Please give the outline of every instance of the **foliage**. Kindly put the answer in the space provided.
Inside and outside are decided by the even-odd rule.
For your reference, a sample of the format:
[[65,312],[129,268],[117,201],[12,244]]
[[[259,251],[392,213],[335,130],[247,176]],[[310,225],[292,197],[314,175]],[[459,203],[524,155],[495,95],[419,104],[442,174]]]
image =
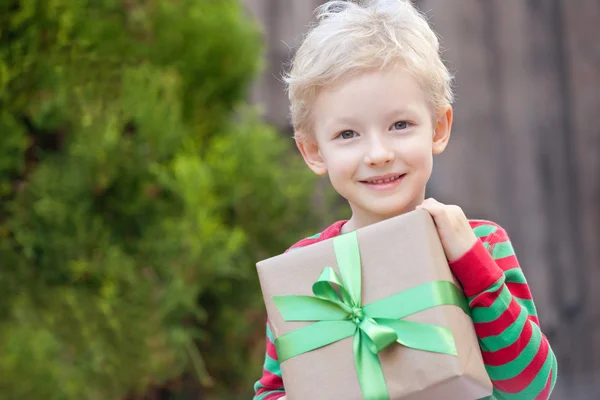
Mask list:
[[117,399],[144,393],[150,387],[181,381],[180,377],[195,377],[207,393],[247,396],[252,380],[261,372],[264,325],[260,292],[254,273],[255,261],[280,252],[317,225],[310,201],[314,181],[290,156],[289,141],[261,122],[244,103],[249,84],[260,67],[261,40],[257,28],[235,0],[5,0],[0,3],[0,272],[0,391],[2,399]]

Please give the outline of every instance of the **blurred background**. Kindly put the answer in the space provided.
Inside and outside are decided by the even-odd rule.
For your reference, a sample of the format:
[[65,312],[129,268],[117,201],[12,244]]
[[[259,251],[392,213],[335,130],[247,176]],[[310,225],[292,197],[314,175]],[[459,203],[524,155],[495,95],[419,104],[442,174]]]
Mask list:
[[[264,357],[264,312],[254,262],[280,253],[301,238],[318,232],[336,220],[350,215],[325,181],[312,177],[295,150],[287,117],[287,101],[280,78],[320,0],[0,0],[0,399],[99,400],[251,399],[252,385],[261,374]],[[596,0],[417,0],[443,38],[444,56],[456,75],[456,117],[450,148],[437,159],[428,195],[462,206],[469,217],[495,220],[508,230],[534,295],[543,329],[559,359],[559,380],[552,399],[597,399],[600,388],[600,131],[596,111],[600,106],[600,2]]]

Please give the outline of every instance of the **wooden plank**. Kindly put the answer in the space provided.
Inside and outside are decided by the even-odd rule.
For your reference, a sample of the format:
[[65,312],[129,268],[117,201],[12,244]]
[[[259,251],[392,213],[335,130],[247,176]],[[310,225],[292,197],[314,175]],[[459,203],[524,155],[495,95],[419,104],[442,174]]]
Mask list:
[[[566,82],[564,92],[567,99],[567,109],[569,120],[567,132],[573,145],[573,160],[577,171],[572,177],[576,187],[571,196],[577,200],[576,207],[580,215],[579,236],[582,258],[580,265],[572,265],[573,269],[579,270],[587,283],[585,288],[583,302],[587,305],[577,322],[584,337],[582,342],[578,338],[576,346],[582,346],[582,355],[575,362],[573,369],[575,392],[590,399],[600,391],[600,306],[600,291],[598,287],[600,282],[600,247],[598,243],[600,239],[600,209],[598,205],[600,200],[600,127],[591,121],[597,120],[597,111],[600,104],[600,51],[598,21],[600,21],[600,3],[596,0],[579,0],[575,8],[572,3],[561,0],[559,4],[563,22],[560,26],[565,56],[568,61],[565,65]],[[579,383],[576,378],[581,376],[585,377]]]
[[252,93],[252,102],[263,108],[265,119],[286,133],[292,133],[289,124],[289,104],[281,78],[294,50],[297,48],[308,25],[313,19],[314,8],[325,1],[319,0],[302,1],[292,0],[243,0],[243,2],[263,27],[265,33],[266,53],[265,59],[266,63],[264,70],[254,86]]
[[[583,2],[582,7],[569,7],[559,1],[512,0],[477,2],[466,0],[448,2],[441,0],[422,0],[418,4],[425,9],[433,9],[435,25],[449,47],[447,55],[457,68],[458,97],[454,142],[457,134],[463,136],[440,162],[432,180],[433,191],[443,197],[454,197],[469,212],[478,208],[472,202],[483,202],[492,194],[502,200],[488,208],[509,231],[533,291],[544,328],[560,360],[561,376],[554,398],[588,398],[599,391],[592,377],[598,368],[599,329],[597,308],[589,304],[600,304],[599,291],[593,288],[599,281],[597,241],[600,237],[598,211],[599,134],[593,122],[599,101],[598,70],[600,55],[596,39],[599,2]],[[481,185],[483,177],[493,177],[496,187]],[[456,185],[453,176],[470,180],[470,184]],[[478,139],[480,133],[486,136],[496,136],[495,141]],[[478,168],[468,171],[470,161]],[[478,195],[477,190],[486,191],[485,195]]]
[[455,108],[457,117],[448,152],[440,157],[431,182],[433,194],[461,205],[470,216],[482,216],[500,222],[509,232],[524,270],[530,280],[536,302],[546,324],[557,325],[559,317],[553,310],[551,293],[546,289],[550,284],[545,273],[548,259],[545,253],[546,221],[542,206],[543,194],[536,184],[540,180],[535,158],[538,149],[532,136],[524,133],[533,130],[535,121],[527,110],[532,99],[536,95],[531,85],[526,85],[529,77],[523,75],[522,65],[526,62],[527,44],[519,40],[512,46],[506,46],[507,22],[501,20],[509,15],[514,26],[512,36],[525,36],[526,23],[523,9],[514,1],[503,3],[488,1],[465,0],[452,2],[441,0],[422,0],[419,4],[425,10],[432,9],[435,27],[444,39],[447,57],[456,69],[457,102]]
[[500,135],[500,128],[498,116],[493,112],[495,100],[493,86],[498,83],[489,75],[495,72],[491,69],[489,50],[486,43],[489,38],[489,26],[486,21],[484,2],[473,0],[462,1],[459,5],[443,0],[422,0],[417,4],[431,18],[435,28],[443,38],[444,57],[449,63],[451,70],[455,72],[457,99],[455,106],[455,118],[451,140],[447,151],[436,158],[434,171],[430,184],[430,194],[446,202],[460,204],[471,217],[499,220],[501,207],[498,195],[502,188],[503,167],[498,167],[504,160],[488,156],[501,150],[503,144]]

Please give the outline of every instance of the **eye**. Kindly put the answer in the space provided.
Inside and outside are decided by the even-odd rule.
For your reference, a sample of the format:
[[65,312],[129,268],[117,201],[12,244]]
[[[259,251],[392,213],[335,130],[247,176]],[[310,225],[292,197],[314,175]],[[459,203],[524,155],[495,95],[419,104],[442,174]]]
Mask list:
[[348,130],[341,132],[339,135],[340,138],[345,139],[345,140],[354,138],[356,136],[356,132],[351,130]]
[[391,127],[390,130],[402,130],[407,129],[410,125],[410,123],[406,121],[397,121],[399,122],[395,122]]

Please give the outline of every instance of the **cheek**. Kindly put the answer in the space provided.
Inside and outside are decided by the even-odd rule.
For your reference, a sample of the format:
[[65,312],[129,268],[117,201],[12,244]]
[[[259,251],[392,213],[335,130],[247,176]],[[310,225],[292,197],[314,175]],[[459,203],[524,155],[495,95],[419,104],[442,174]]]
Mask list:
[[416,140],[409,146],[404,147],[402,156],[405,162],[413,168],[417,170],[421,170],[427,173],[430,173],[433,165],[432,142],[421,139],[422,140]]
[[346,149],[337,149],[333,151],[324,150],[323,157],[328,169],[330,175],[333,179],[338,178],[345,178],[353,176],[357,168],[356,155]]

